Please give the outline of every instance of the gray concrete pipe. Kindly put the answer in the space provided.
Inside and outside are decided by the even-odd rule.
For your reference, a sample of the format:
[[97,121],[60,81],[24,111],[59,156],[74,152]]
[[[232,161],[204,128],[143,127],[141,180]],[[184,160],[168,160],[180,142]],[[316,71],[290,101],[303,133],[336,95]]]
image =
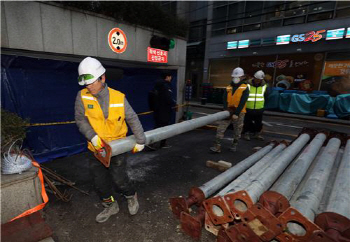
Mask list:
[[311,221],[314,221],[315,215],[318,209],[327,182],[335,160],[340,146],[342,142],[337,138],[331,138],[328,143],[321,155],[317,163],[314,168],[310,174],[309,179],[306,181],[297,198],[293,199],[294,195],[291,200],[291,206],[297,210]]
[[324,133],[319,133],[303,151],[299,157],[295,160],[275,183],[270,190],[277,192],[285,196],[289,201],[302,180],[305,174],[318,153],[327,137]]
[[[195,129],[226,118],[231,114],[227,111],[223,111],[217,113],[202,117],[190,120],[175,124],[159,128],[145,132],[146,140],[146,144],[149,144],[181,134]],[[123,139],[115,140],[108,143],[112,150],[112,157],[132,150],[136,143],[134,136],[133,135],[127,137]]]
[[223,196],[227,194],[228,193],[243,190],[247,187],[248,187],[252,180],[253,180],[268,166],[278,158],[282,151],[286,148],[286,144],[282,143],[281,143],[251,167],[237,178],[232,181],[232,182],[219,192],[216,196]]
[[258,177],[245,189],[254,203],[257,202],[261,194],[267,190],[271,186],[290,163],[294,159],[307,143],[310,138],[309,134],[304,133],[297,138],[290,146],[285,149],[275,162],[266,168],[263,173],[260,174],[260,177]]
[[271,143],[250,156],[243,160],[233,167],[232,167],[214,178],[201,186],[199,188],[204,194],[207,199],[209,197],[229,182],[231,181],[243,172],[253,165],[269,152],[274,147],[275,143]]
[[326,208],[326,212],[332,212],[337,213],[346,217],[350,220],[350,185],[349,187],[350,181],[350,138],[347,142],[343,155],[336,177],[330,197]]

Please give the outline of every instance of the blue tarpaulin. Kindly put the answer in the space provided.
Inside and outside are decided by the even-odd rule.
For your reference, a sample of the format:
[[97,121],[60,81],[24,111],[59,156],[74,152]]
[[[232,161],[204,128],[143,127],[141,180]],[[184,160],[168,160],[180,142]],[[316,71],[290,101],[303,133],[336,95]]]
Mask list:
[[334,99],[328,95],[310,95],[306,94],[288,93],[281,93],[279,101],[279,108],[281,111],[293,113],[315,115],[318,109],[326,110],[327,113],[333,113],[333,109]]
[[341,94],[343,95],[338,95],[335,100],[334,107],[334,112],[337,116],[341,118],[350,116],[350,94]]
[[[82,87],[78,85],[77,78],[78,62],[73,62],[9,55],[1,55],[1,79],[2,85],[1,94],[2,108],[15,113],[24,118],[29,118],[31,124],[35,124],[63,122],[69,122],[74,121],[74,104],[77,93]],[[86,150],[86,140],[80,133],[75,123],[69,123],[65,124],[58,124],[38,126],[33,126],[28,129],[25,145],[33,152],[35,158],[40,162],[47,161],[59,157],[71,155]],[[109,87],[119,90],[127,95],[125,96],[137,114],[149,110],[147,99],[148,93],[153,87],[156,80],[160,78],[161,69],[135,68],[126,68],[122,67],[105,65],[107,70],[106,75],[106,79]],[[154,124],[152,114],[139,117],[145,130],[151,130]],[[173,71],[172,87],[174,95],[176,95],[176,84],[177,80],[176,71]],[[123,74],[116,77],[110,75],[115,70],[120,70]]]

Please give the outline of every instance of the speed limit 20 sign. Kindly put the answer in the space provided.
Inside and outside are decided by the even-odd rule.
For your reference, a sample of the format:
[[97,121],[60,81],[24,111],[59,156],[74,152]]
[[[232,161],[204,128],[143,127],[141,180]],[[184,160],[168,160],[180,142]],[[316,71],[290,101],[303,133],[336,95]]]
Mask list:
[[126,36],[122,30],[118,28],[114,28],[109,32],[108,37],[108,42],[110,47],[114,52],[118,53],[122,53],[126,50],[127,46],[127,40]]

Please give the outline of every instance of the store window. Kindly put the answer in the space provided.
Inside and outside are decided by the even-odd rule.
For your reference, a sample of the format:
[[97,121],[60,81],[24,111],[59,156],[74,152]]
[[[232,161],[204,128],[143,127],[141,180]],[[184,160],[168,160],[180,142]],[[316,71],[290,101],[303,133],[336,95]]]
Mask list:
[[322,80],[320,84],[320,90],[327,91],[330,95],[335,96],[341,94],[345,94],[350,93],[350,52],[335,52],[333,53],[328,53],[324,66],[324,70],[322,76]]
[[278,58],[274,65],[276,70],[275,71],[274,86],[279,85],[279,83],[283,83],[284,79],[290,83],[290,89],[300,89],[309,91],[314,90],[318,90],[320,80],[323,66],[324,57],[324,53],[302,53],[300,54],[294,54],[278,55]]
[[232,59],[214,59],[210,60],[209,75],[209,81],[213,86],[215,88],[222,88],[228,86],[232,78],[231,75],[233,69],[237,67],[238,67],[239,62],[239,58],[234,58]]
[[268,56],[257,56],[245,57],[241,57],[240,62],[240,67],[242,67],[243,68],[248,79],[252,78],[254,76],[255,72],[259,70],[263,70],[265,74],[265,78],[269,85],[272,85],[273,78],[274,72],[274,64],[273,64],[276,60],[276,55],[272,55]]

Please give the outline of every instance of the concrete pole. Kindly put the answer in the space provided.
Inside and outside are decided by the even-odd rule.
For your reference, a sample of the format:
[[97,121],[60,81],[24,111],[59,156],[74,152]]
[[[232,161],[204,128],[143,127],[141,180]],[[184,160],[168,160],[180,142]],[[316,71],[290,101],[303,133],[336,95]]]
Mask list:
[[[146,132],[145,131],[146,140],[146,144],[149,144],[181,134],[195,129],[206,125],[226,118],[230,115],[228,111],[223,111],[214,114],[198,118],[167,126],[159,128]],[[133,135],[123,139],[115,140],[108,143],[112,150],[112,157],[132,150],[136,143],[134,136]]]
[[339,149],[341,142],[338,138],[331,138],[328,143],[311,173],[309,179],[305,183],[300,193],[296,199],[291,198],[291,206],[297,210],[311,221],[314,221],[315,213],[318,209],[324,190],[328,181],[329,175],[331,171]]
[[344,216],[350,219],[350,180],[350,139],[349,139],[346,146],[338,171],[328,203],[326,210],[326,212],[333,212]]
[[245,189],[254,203],[257,202],[261,194],[269,188],[286,168],[290,163],[298,154],[310,139],[310,135],[305,133],[297,138],[290,146],[285,149],[275,162],[266,168],[260,176],[253,181],[250,186]]
[[207,199],[209,197],[229,182],[231,181],[258,161],[270,151],[274,147],[274,143],[271,143],[252,155],[243,160],[233,167],[227,170],[214,178],[198,188],[201,189]]
[[223,196],[227,193],[243,190],[247,187],[248,187],[252,180],[253,180],[269,165],[277,159],[277,158],[286,147],[286,144],[282,143],[281,143],[270,152],[261,159],[254,165],[241,175],[237,178],[234,180],[217,194],[216,196]]
[[285,196],[289,200],[290,200],[296,189],[302,180],[309,167],[321,148],[327,136],[323,133],[319,133],[312,141],[304,150],[298,158],[291,165],[283,174],[277,182],[273,186],[270,190],[277,192]]

